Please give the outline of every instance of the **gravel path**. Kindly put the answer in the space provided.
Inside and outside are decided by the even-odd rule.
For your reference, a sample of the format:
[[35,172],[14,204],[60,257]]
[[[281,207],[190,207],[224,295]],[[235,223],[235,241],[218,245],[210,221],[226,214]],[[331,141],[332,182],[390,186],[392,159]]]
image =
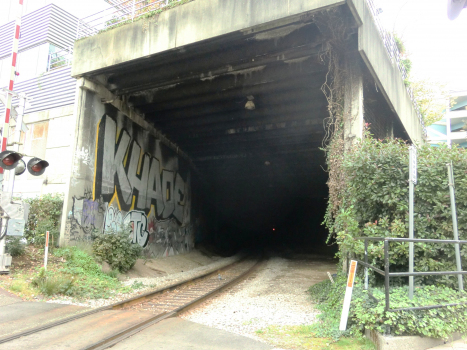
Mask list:
[[279,257],[270,258],[264,266],[249,279],[236,286],[227,293],[223,293],[214,299],[202,304],[198,308],[184,313],[181,317],[188,320],[216,328],[221,329],[260,340],[255,334],[255,331],[272,325],[284,326],[289,325],[299,325],[310,324],[314,322],[317,314],[309,298],[307,291],[310,286],[327,278],[327,271],[335,273],[336,263],[331,259],[310,255],[297,255],[287,259]]

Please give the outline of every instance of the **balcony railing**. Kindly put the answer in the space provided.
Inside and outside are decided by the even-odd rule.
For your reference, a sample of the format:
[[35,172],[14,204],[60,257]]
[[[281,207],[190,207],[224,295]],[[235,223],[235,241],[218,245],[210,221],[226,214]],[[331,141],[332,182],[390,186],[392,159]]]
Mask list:
[[56,52],[50,53],[48,59],[48,64],[47,71],[51,71],[57,69],[69,66],[72,64],[73,49],[70,47],[71,48],[61,50]]
[[120,26],[124,24],[129,23],[144,15],[154,14],[166,7],[180,2],[180,0],[122,0],[122,1],[110,8],[84,18],[79,20],[77,32],[77,39],[95,35],[100,33]]

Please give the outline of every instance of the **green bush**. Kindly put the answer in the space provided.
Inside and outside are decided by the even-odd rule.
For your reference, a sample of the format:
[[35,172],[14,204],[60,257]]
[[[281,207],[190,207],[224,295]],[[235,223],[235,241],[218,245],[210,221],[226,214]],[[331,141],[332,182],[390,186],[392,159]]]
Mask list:
[[[364,329],[376,330],[381,333],[385,333],[389,330],[392,335],[416,335],[447,339],[455,332],[467,333],[467,304],[436,309],[392,312],[384,312],[385,300],[383,289],[373,289],[372,293],[378,301],[373,300],[364,289],[360,279],[355,282],[348,322],[348,330],[344,333],[339,331],[339,324],[346,286],[346,277],[342,274],[336,279],[334,284],[327,280],[311,287],[309,291],[313,300],[319,302],[318,309],[322,312],[319,316],[319,322],[313,325],[313,331],[319,336],[338,338],[343,335],[350,334],[359,334]],[[426,286],[416,288],[413,299],[409,300],[407,287],[390,288],[390,302],[391,308],[400,308],[467,302],[467,293],[458,291],[442,286]]]
[[71,277],[64,275],[55,275],[52,273],[48,272],[42,267],[37,275],[37,276],[33,278],[31,284],[35,287],[37,287],[42,294],[49,296],[57,294],[69,295],[72,289],[73,284],[73,280]]
[[6,248],[8,253],[13,257],[17,257],[23,255],[25,251],[25,245],[22,241],[21,243],[22,237],[11,236],[7,236],[6,239]]
[[[341,204],[338,213],[333,216],[329,206],[325,221],[331,233],[339,245],[341,253],[350,252],[360,258],[363,257],[364,243],[353,238],[361,236],[396,237],[408,237],[408,145],[398,140],[379,141],[368,137],[356,144],[343,158],[343,177],[345,181],[344,189],[341,194]],[[454,147],[450,149],[445,146],[435,147],[425,145],[418,148],[418,183],[415,188],[414,221],[415,237],[433,239],[453,239],[451,210],[446,163],[453,161],[455,180],[459,235],[461,239],[467,239],[467,150]],[[416,243],[415,248],[415,271],[448,271],[456,270],[454,245]],[[408,271],[408,244],[390,242],[390,257],[391,271]],[[383,264],[383,242],[369,244],[369,262],[381,268]],[[454,276],[416,277],[416,284],[432,284],[441,283],[448,286],[455,285],[457,280]],[[461,254],[463,265],[467,264],[467,246],[463,245]],[[406,283],[401,279],[391,279],[392,283]]]
[[68,294],[77,298],[106,298],[111,297],[112,293],[120,291],[122,288],[120,282],[114,277],[108,275],[101,271],[101,266],[95,261],[93,257],[86,252],[76,247],[56,248],[53,254],[57,257],[63,258],[64,262],[59,270],[53,272],[57,275],[69,276],[73,277],[73,285]]
[[30,203],[30,210],[28,220],[25,227],[25,237],[29,243],[42,247],[45,243],[45,237],[46,231],[50,231],[50,241],[49,246],[56,245],[58,245],[60,222],[63,204],[63,194],[57,194],[53,195],[47,194],[40,197],[25,199],[25,202]]
[[93,254],[98,260],[107,262],[112,268],[121,272],[125,272],[131,269],[140,255],[141,255],[142,250],[141,246],[131,243],[127,234],[123,232],[124,233],[109,233],[97,235],[93,242]]

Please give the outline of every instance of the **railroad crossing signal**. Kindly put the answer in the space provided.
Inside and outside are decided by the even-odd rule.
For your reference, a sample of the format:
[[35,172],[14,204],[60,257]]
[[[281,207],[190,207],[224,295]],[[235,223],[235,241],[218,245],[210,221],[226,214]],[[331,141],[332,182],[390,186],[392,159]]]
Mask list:
[[43,174],[45,170],[50,164],[46,161],[36,157],[31,158],[28,162],[27,167],[22,159],[23,155],[17,152],[7,150],[0,153],[0,167],[6,170],[11,170],[17,168],[16,175],[20,175],[27,169],[31,175],[35,176],[39,176]]

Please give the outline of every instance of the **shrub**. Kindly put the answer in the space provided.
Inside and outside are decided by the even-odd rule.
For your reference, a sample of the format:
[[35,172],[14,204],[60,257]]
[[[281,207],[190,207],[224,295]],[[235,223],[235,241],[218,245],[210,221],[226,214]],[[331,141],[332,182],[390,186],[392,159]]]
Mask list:
[[140,255],[141,255],[142,249],[139,245],[131,243],[127,234],[123,232],[124,233],[109,233],[97,235],[93,242],[93,254],[98,260],[107,262],[112,268],[121,272],[125,272],[131,269]]
[[54,250],[54,256],[62,258],[64,262],[59,270],[54,272],[56,275],[73,276],[73,285],[68,294],[74,297],[81,298],[108,298],[112,293],[121,290],[121,285],[117,279],[102,272],[101,267],[90,254],[76,247],[68,247],[64,248],[59,248]]
[[63,204],[63,194],[57,194],[53,195],[47,194],[40,197],[25,199],[25,202],[30,203],[30,210],[28,220],[25,227],[25,237],[29,243],[39,246],[44,246],[45,242],[45,235],[46,231],[50,231],[51,236],[50,238],[50,242],[58,245],[60,222]]
[[[336,216],[328,209],[325,221],[332,235],[340,246],[341,252],[351,252],[359,258],[363,258],[363,242],[353,239],[359,236],[408,237],[408,146],[403,142],[396,140],[379,141],[371,138],[365,138],[358,143],[344,156],[343,165],[344,189],[341,194],[341,204]],[[418,183],[415,188],[414,221],[415,237],[433,239],[453,239],[451,210],[446,163],[453,161],[454,170],[459,233],[460,239],[467,239],[467,150],[454,147],[450,149],[445,146],[435,147],[424,145],[418,148]],[[424,244],[417,243],[415,247],[415,271],[456,271],[454,245]],[[392,271],[408,271],[408,244],[390,242],[390,262]],[[448,286],[455,285],[457,280],[454,276],[429,276],[415,278],[417,284],[431,284],[442,283]],[[381,268],[383,264],[383,249],[382,242],[369,244],[369,262]],[[463,245],[461,253],[464,266],[467,262],[467,245]],[[391,282],[401,283],[402,280],[391,279]],[[329,209],[334,203],[329,203]]]
[[[346,334],[359,334],[364,328],[375,330],[381,333],[386,333],[389,326],[389,332],[393,335],[418,335],[422,336],[448,339],[455,332],[465,333],[467,329],[467,304],[436,309],[390,312],[384,312],[385,298],[383,290],[373,289],[372,294],[376,297],[376,301],[369,297],[368,292],[364,290],[359,278],[355,282],[348,322],[348,330],[344,333],[339,331],[339,324],[346,286],[346,277],[342,273],[333,284],[328,280],[312,286],[309,291],[313,300],[321,303],[316,307],[322,312],[319,316],[319,322],[313,325],[313,332],[320,336],[337,338]],[[416,288],[413,300],[408,300],[408,287],[399,287],[390,289],[390,302],[391,308],[400,308],[431,305],[467,302],[467,293],[458,291],[442,286],[426,286]]]
[[55,275],[47,271],[43,268],[41,268],[37,276],[33,278],[31,284],[39,289],[42,294],[49,296],[57,294],[69,295],[73,285],[73,280],[71,277],[63,275]]
[[6,239],[6,247],[7,251],[11,256],[16,257],[23,255],[25,251],[25,245],[22,241],[23,237],[11,236],[7,236]]

